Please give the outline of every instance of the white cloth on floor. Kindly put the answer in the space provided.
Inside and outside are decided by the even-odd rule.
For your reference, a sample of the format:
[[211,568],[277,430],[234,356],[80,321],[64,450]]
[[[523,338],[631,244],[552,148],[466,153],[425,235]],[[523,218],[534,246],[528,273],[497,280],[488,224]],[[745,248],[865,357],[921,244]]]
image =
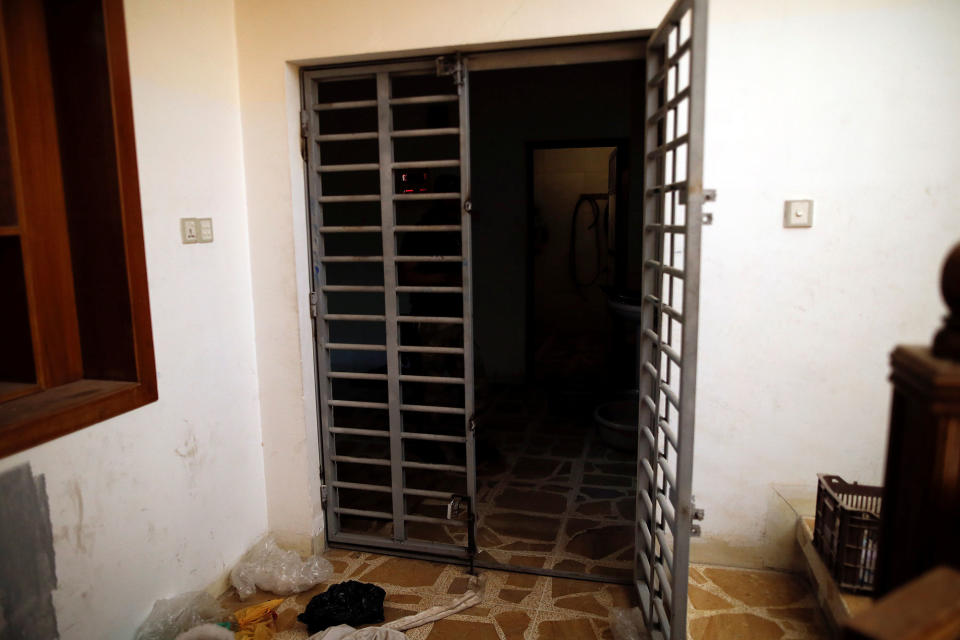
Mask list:
[[450,616],[481,603],[483,598],[484,577],[474,577],[470,578],[468,591],[446,606],[435,606],[416,614],[395,620],[378,627],[373,627],[357,630],[347,625],[332,627],[311,636],[307,640],[402,640],[407,637],[402,631],[425,625]]
[[329,628],[310,637],[308,640],[406,640],[407,636],[402,632],[382,627],[371,627],[359,630],[347,625],[337,625],[339,626]]
[[175,640],[233,640],[235,634],[227,628],[210,623],[200,625],[182,633],[177,636]]

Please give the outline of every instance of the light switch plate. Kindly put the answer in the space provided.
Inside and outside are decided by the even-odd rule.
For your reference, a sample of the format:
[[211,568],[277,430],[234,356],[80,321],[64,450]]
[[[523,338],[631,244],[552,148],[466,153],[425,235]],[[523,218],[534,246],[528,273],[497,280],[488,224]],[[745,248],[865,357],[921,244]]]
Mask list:
[[812,227],[813,221],[813,200],[792,200],[785,202],[783,223],[785,228],[807,228]]
[[182,244],[192,244],[198,242],[198,227],[196,218],[180,218],[180,225]]
[[198,234],[198,242],[203,243],[209,243],[213,242],[213,229],[212,218],[197,218]]

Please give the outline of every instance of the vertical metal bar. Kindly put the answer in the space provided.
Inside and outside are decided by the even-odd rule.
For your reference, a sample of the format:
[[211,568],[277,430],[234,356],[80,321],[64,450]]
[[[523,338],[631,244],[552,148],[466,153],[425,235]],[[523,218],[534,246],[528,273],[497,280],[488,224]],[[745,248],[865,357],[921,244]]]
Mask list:
[[[644,518],[650,532],[656,531],[656,507],[646,508],[645,504],[656,505],[656,479],[648,479],[641,467],[645,459],[654,467],[659,424],[657,411],[659,390],[658,380],[643,366],[647,361],[657,367],[655,343],[644,335],[647,330],[657,331],[656,319],[660,306],[645,297],[641,310],[641,320],[637,332],[639,395],[639,420],[642,428],[646,414],[646,424],[654,436],[652,447],[642,435],[643,429],[638,429],[637,480],[637,519]],[[651,159],[650,152],[658,146],[658,123],[651,124],[645,117],[645,154],[644,185],[642,262],[654,258],[659,254],[659,245],[662,241],[662,234],[647,232],[651,225],[659,223],[660,201],[659,194],[648,190],[662,182],[662,162],[657,155]],[[653,620],[652,566],[656,560],[654,552],[655,542],[645,547],[635,540],[636,554],[646,553],[646,563],[635,562],[635,578],[641,594],[647,589],[647,598],[641,597],[644,618],[648,621]],[[642,279],[642,289],[645,294],[653,294],[659,301],[660,272],[645,266]],[[659,108],[660,96],[659,87],[646,85],[646,117]],[[656,50],[648,50],[646,59],[647,79],[652,78],[661,68],[661,57]],[[650,397],[654,404],[653,410],[643,402],[643,397]],[[649,501],[640,501],[640,491],[647,493]],[[642,575],[638,575],[644,566],[651,568]],[[640,535],[638,523],[636,538]]]
[[[320,398],[320,420],[324,481],[330,488],[326,507],[328,535],[336,535],[340,530],[340,520],[337,510],[339,506],[338,490],[332,486],[337,479],[337,470],[332,458],[336,452],[335,436],[331,431],[333,424],[333,410],[330,404],[332,387],[328,374],[330,353],[325,347],[329,340],[329,327],[321,312],[314,319],[318,394]],[[308,79],[307,86],[306,111],[308,115],[307,157],[311,247],[312,291],[322,297],[322,289],[326,284],[326,270],[323,264],[324,250],[323,236],[320,229],[323,225],[323,205],[319,202],[322,195],[322,184],[318,169],[321,163],[319,144],[313,141],[313,137],[318,131],[318,115],[313,109],[318,94],[317,79]],[[318,304],[324,304],[322,299]]]
[[[692,484],[697,370],[702,207],[704,200],[703,175],[703,162],[708,4],[707,0],[693,0],[691,8],[691,43],[689,61],[690,97],[688,101],[687,200],[685,223],[683,307],[684,320],[681,344],[682,364],[680,383],[680,411],[678,432],[676,530],[674,540],[674,586],[673,594],[676,611],[686,611],[691,527],[693,523]],[[675,610],[671,637],[677,640],[686,638],[686,615],[677,615]]]
[[[461,236],[462,268],[463,334],[463,365],[465,416],[467,491],[471,508],[476,512],[476,479],[475,436],[473,426],[473,416],[475,408],[473,333],[472,278],[472,216],[470,202],[471,194],[469,104],[469,79],[466,67],[462,60],[458,59],[460,83],[458,87],[459,101],[460,148]],[[476,522],[471,526],[476,527]]]
[[406,540],[404,514],[404,477],[402,465],[403,456],[401,404],[399,374],[400,376],[398,325],[398,311],[396,266],[395,213],[392,161],[393,157],[393,145],[391,135],[393,125],[390,104],[390,77],[387,71],[379,71],[377,77],[378,129],[380,173],[381,230],[382,240],[386,343],[391,469],[392,501],[394,529],[393,534],[394,540],[401,541]]

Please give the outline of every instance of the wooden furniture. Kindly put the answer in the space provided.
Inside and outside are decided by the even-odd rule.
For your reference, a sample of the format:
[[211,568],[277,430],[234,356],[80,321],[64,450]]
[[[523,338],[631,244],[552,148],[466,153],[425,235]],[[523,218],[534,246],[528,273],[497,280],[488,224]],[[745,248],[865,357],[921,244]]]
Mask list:
[[0,257],[0,427],[0,456],[19,451],[155,400],[157,396],[124,23],[121,0],[4,0],[0,5]]
[[950,312],[931,349],[920,347],[898,347],[891,355],[894,392],[886,466],[877,572],[877,594],[882,597],[936,566],[946,564],[960,569],[960,245],[956,245],[943,268],[942,288]]
[[844,640],[954,640],[960,637],[960,572],[947,567],[937,567],[880,600],[872,607],[853,617],[845,627]]

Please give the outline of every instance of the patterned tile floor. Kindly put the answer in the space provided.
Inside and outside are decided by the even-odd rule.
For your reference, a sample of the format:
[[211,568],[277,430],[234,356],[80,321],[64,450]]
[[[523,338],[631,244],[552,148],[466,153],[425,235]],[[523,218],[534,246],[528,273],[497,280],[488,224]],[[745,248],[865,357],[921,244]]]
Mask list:
[[[483,603],[450,618],[406,632],[411,640],[613,640],[609,624],[611,609],[635,606],[632,588],[627,586],[482,570],[487,577]],[[746,639],[751,640],[809,640],[826,638],[815,603],[804,580],[787,574],[695,566],[690,577],[689,637],[694,640]],[[329,550],[326,555],[336,570],[330,580],[307,592],[288,598],[280,608],[276,640],[302,640],[308,637],[305,627],[295,619],[312,597],[336,582],[352,579],[378,584],[386,590],[385,608],[386,620],[393,620],[438,604],[444,604],[466,590],[467,578],[462,567],[342,550]],[[262,592],[241,604],[232,589],[221,600],[230,610],[276,597]]]
[[634,500],[635,454],[607,446],[600,437],[592,416],[595,400],[590,394],[548,397],[541,393],[516,390],[501,392],[491,399],[489,409],[478,417],[477,473],[478,499],[478,544],[484,560],[500,564],[529,566],[624,579],[631,575]]

